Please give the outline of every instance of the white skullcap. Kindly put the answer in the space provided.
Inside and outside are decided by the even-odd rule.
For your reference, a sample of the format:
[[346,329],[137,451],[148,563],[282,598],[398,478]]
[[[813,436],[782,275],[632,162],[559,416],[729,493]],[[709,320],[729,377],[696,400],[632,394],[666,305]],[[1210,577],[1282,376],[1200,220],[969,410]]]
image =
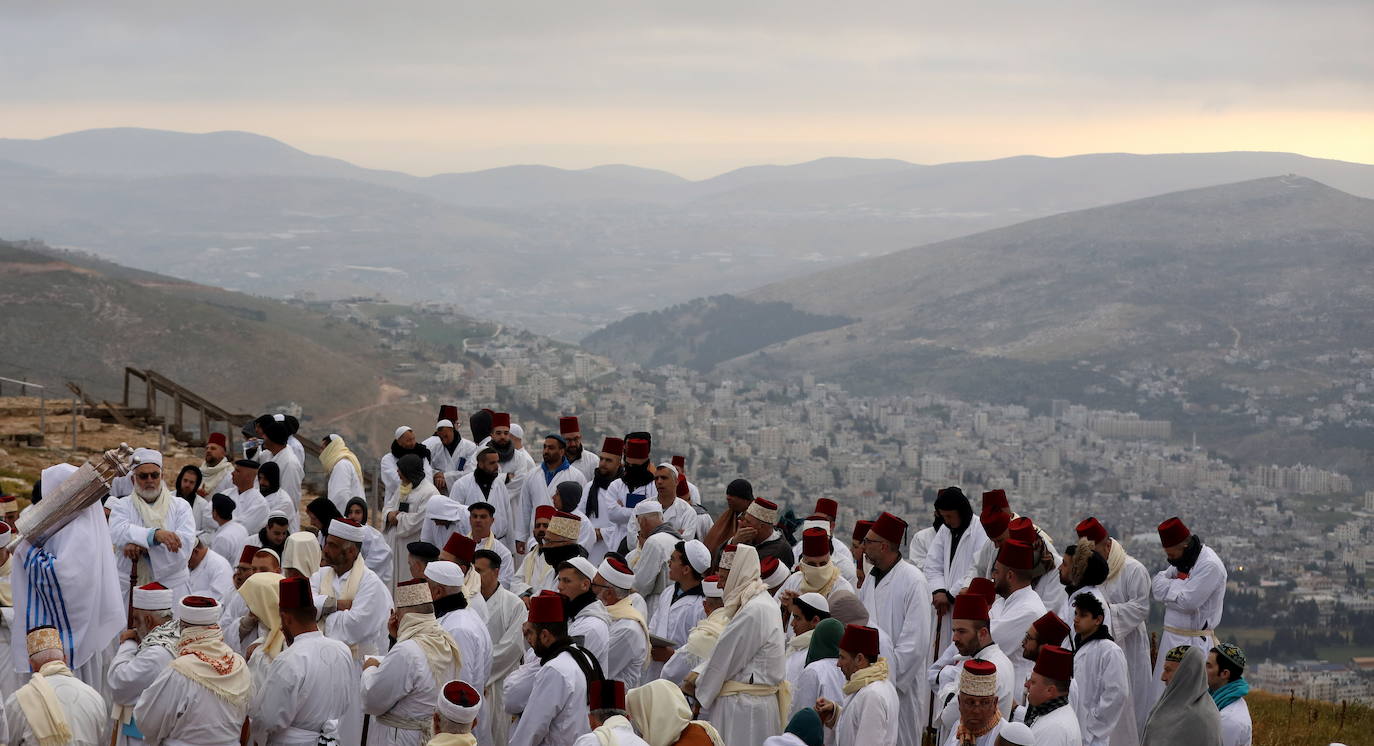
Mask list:
[[623,590],[627,590],[634,587],[635,575],[633,571],[627,573],[619,570],[610,564],[609,559],[604,559],[598,568],[598,574],[602,576],[609,584]]
[[807,530],[814,528],[819,528],[825,531],[829,536],[830,532],[830,524],[828,520],[814,519],[816,520],[804,520],[801,531],[804,533]]
[[1035,740],[1032,729],[1023,722],[1005,722],[998,734],[999,738],[1010,744],[1014,744],[1018,746],[1034,746]]
[[772,573],[762,578],[765,584],[769,589],[773,589],[782,585],[792,573],[792,570],[779,561]]
[[680,477],[681,473],[675,465],[670,462],[664,462],[657,465],[657,468],[667,468],[671,470]]
[[464,582],[465,575],[459,566],[454,562],[439,560],[430,562],[426,565],[424,574],[426,579],[440,585],[452,587],[461,587]]
[[171,610],[173,603],[173,591],[157,583],[151,583],[145,586],[134,588],[132,595],[132,604],[133,608],[150,611],[158,611]]
[[523,440],[524,432],[522,426],[517,423],[512,423],[509,428],[512,436],[517,439]]
[[426,503],[426,517],[431,520],[454,521],[461,519],[464,513],[464,506],[457,501],[440,495],[436,495]]
[[413,430],[408,426],[399,426],[395,431],[394,435],[394,439],[398,440],[405,433]]
[[[198,596],[187,596],[177,603],[176,612],[176,618],[183,623],[195,626],[208,626],[218,624],[221,607],[214,599]],[[188,600],[198,602],[193,605],[187,605]],[[210,601],[208,605],[203,602]]]
[[454,426],[451,420],[445,419],[441,419],[436,422],[435,426],[435,430],[445,427],[453,428]]
[[160,469],[163,465],[163,457],[160,451],[147,448],[138,448],[133,452],[132,462],[135,467],[146,464],[156,464]]
[[723,598],[723,588],[719,582],[714,582],[703,579],[702,586],[704,595],[709,598]]
[[634,511],[636,517],[645,515],[662,514],[662,505],[655,499],[645,499],[636,504]]
[[273,419],[277,422],[286,422],[286,415],[283,413],[273,413]]
[[267,518],[269,522],[274,518],[288,519],[287,514],[283,511],[279,509],[275,509],[268,512]]
[[280,565],[281,559],[279,554],[276,550],[260,546],[254,554],[262,553],[271,555]]
[[711,553],[701,541],[694,539],[684,543],[684,550],[688,564],[699,574],[705,574],[709,568],[711,563]]
[[479,713],[482,703],[482,699],[479,693],[470,685],[462,681],[455,680],[447,683],[441,688],[437,702],[436,709],[441,718],[460,724],[472,724]]
[[828,599],[824,596],[818,593],[812,592],[808,592],[797,597],[797,601],[802,603],[815,610],[829,613],[829,606]]
[[583,557],[576,556],[566,561],[571,565],[580,573],[590,580],[595,578],[598,569],[587,559]]
[[364,527],[349,522],[345,519],[334,519],[330,521],[327,535],[335,536],[341,539],[357,543],[361,543],[365,540],[366,534]]

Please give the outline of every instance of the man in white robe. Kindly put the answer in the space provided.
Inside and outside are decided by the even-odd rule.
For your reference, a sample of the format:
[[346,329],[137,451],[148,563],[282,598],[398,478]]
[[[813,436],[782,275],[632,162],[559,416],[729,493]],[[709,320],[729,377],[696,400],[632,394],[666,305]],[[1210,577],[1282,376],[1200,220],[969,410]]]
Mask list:
[[[555,570],[546,559],[546,552],[556,546],[571,546],[575,538],[550,537],[548,529],[557,511],[551,506],[542,506],[536,509],[533,521],[532,538],[536,543],[525,555],[518,555],[519,565],[510,588],[516,595],[531,596],[546,590],[553,590],[556,586],[556,577]],[[575,549],[557,550],[556,554],[567,552],[575,553]]]
[[415,455],[422,460],[425,481],[431,481],[432,474],[431,455],[427,447],[417,441],[414,431],[410,427],[402,425],[395,430],[393,442],[388,451],[379,461],[378,474],[385,497],[385,501],[391,501],[391,497],[399,489],[403,482],[398,471],[398,460],[406,455]]
[[212,530],[209,534],[211,541],[211,550],[223,558],[228,563],[235,562],[249,538],[247,530],[233,518],[237,505],[234,500],[222,494],[215,494],[210,501],[212,506],[211,521]]
[[188,594],[208,596],[222,602],[235,591],[233,580],[233,570],[226,559],[209,549],[207,536],[201,535],[197,539],[188,564]]
[[258,472],[261,464],[251,459],[241,459],[236,461],[231,475],[232,489],[222,492],[225,496],[233,500],[235,507],[233,512],[234,520],[238,522],[249,536],[255,535],[266,526],[268,511],[267,503],[258,486]]
[[492,536],[510,553],[515,545],[511,527],[511,501],[507,486],[501,475],[497,451],[487,448],[478,452],[475,457],[475,468],[452,483],[449,493],[450,498],[468,507],[469,511],[478,503],[489,505],[492,511],[490,530]]
[[472,746],[476,743],[482,743],[473,734],[477,729],[474,724],[482,711],[491,709],[484,696],[467,682],[457,680],[448,682],[442,687],[433,717],[434,736],[428,741],[429,746]]
[[[568,628],[570,636],[581,640],[581,645],[595,656],[602,671],[607,670],[610,666],[609,652],[611,619],[604,605],[598,598],[592,587],[598,570],[587,560],[578,555],[556,565],[558,593],[566,599],[569,618]],[[554,520],[558,521],[564,517],[556,515]]]
[[509,738],[509,746],[565,746],[589,731],[587,696],[589,680],[602,678],[595,657],[572,641],[566,621],[564,600],[554,595],[542,595],[530,598],[528,618],[523,626],[524,639],[530,649],[522,666],[507,678],[504,695],[505,712],[520,716]]
[[[181,627],[178,655],[140,696],[134,711],[134,718],[147,743],[153,746],[232,746],[239,743],[252,692],[252,678],[244,660],[223,642],[217,623],[221,607],[212,599],[188,595],[178,603],[177,614]],[[194,717],[183,717],[187,713],[195,713]]]
[[1220,643],[1209,652],[1205,668],[1209,691],[1220,713],[1222,746],[1250,746],[1252,739],[1252,720],[1245,697],[1251,689],[1243,677],[1246,660],[1244,652],[1233,643]]
[[267,461],[277,464],[279,470],[280,490],[286,493],[291,499],[293,508],[298,512],[301,505],[302,483],[304,477],[303,456],[303,448],[297,440],[294,448],[288,445],[294,437],[286,416],[281,414],[261,416],[257,422],[259,429],[263,436],[263,450],[272,455]]
[[597,562],[609,551],[613,550],[612,541],[616,540],[618,523],[612,520],[612,506],[616,507],[617,511],[623,511],[623,507],[614,503],[610,496],[610,487],[620,480],[625,443],[620,438],[606,437],[603,442],[600,452],[595,455],[595,469],[589,474],[582,504],[584,513],[590,521],[596,538],[595,543],[588,548],[589,559]]
[[109,518],[110,534],[117,550],[116,569],[119,575],[121,596],[127,597],[133,561],[138,561],[137,581],[140,586],[155,581],[172,590],[175,595],[185,595],[189,579],[187,564],[196,542],[194,519],[187,503],[174,497],[161,481],[163,455],[151,449],[137,449],[134,458],[134,494],[113,504]]
[[[796,566],[796,572],[786,579],[777,594],[779,601],[785,606],[795,596],[806,593],[817,593],[827,598],[832,593],[842,590],[857,594],[855,587],[847,580],[833,553],[833,542],[827,527],[813,526],[802,531],[802,541],[797,544],[795,551],[800,559]],[[847,557],[849,553],[846,548],[841,554]]]
[[56,628],[45,625],[30,631],[26,637],[26,647],[33,674],[28,682],[5,700],[4,707],[5,739],[11,746],[39,746],[44,743],[60,743],[78,746],[100,746],[105,743],[109,725],[105,703],[99,692],[75,677],[66,664],[64,645]]
[[603,671],[606,678],[622,682],[632,689],[647,680],[650,646],[647,620],[634,604],[635,573],[618,557],[608,556],[600,563],[592,588],[610,617],[607,664]]
[[729,620],[709,656],[694,672],[697,676],[684,685],[684,690],[696,695],[709,722],[716,727],[726,744],[755,744],[783,729],[786,693],[784,649],[785,637],[776,601],[768,593],[760,577],[758,554],[752,546],[741,544],[736,548],[725,589],[725,610]]
[[[671,526],[675,532],[685,539],[697,538],[697,532],[699,523],[696,511],[689,502],[676,495],[679,484],[679,473],[669,462],[656,466],[652,491],[657,495],[656,499],[663,510],[663,520]],[[637,544],[638,526],[632,521],[627,523],[627,546],[632,547]],[[651,494],[648,499],[654,499]]]
[[439,495],[437,489],[426,476],[425,463],[416,454],[406,454],[396,461],[396,467],[400,482],[397,488],[388,494],[383,510],[385,516],[384,533],[392,549],[393,561],[393,584],[414,579],[407,561],[406,546],[412,542],[420,541],[426,518],[427,501]]
[[637,525],[636,541],[642,539],[627,556],[627,560],[636,573],[636,592],[646,599],[657,596],[667,584],[667,574],[669,559],[674,549],[684,539],[664,520],[661,504],[654,500],[643,500],[634,509],[634,521]]
[[[527,451],[517,446],[512,434],[509,413],[497,412],[492,415],[492,427],[490,435],[485,442],[478,442],[479,448],[490,447],[497,452],[500,472],[508,492],[511,497],[512,519],[510,526],[513,533],[520,533],[517,513],[519,499],[526,477],[537,469],[536,463]],[[511,536],[513,541],[519,537]]]
[[395,607],[386,629],[397,640],[390,652],[382,657],[369,657],[364,664],[361,680],[361,695],[364,712],[374,719],[368,733],[367,746],[418,746],[428,740],[434,706],[443,684],[458,677],[462,655],[453,639],[436,621],[427,581],[421,579],[398,583],[395,595]]
[[1074,664],[1072,652],[1053,644],[1046,644],[1040,648],[1033,670],[1025,685],[1027,706],[1017,710],[1014,718],[1029,726],[1040,746],[1082,746],[1083,741],[1077,716],[1069,702]]
[[[209,434],[204,451],[204,459],[199,467],[202,477],[201,485],[197,493],[199,497],[206,498],[231,486],[232,482],[231,477],[234,460],[228,458],[228,442],[224,433],[214,432]],[[198,531],[207,528],[198,523]]]
[[976,557],[988,540],[980,522],[974,520],[971,504],[958,487],[947,487],[938,493],[935,508],[940,513],[943,523],[931,543],[922,567],[931,595],[931,603],[939,617],[946,617],[955,597],[966,585],[966,578],[971,578]]
[[1110,537],[1104,526],[1093,516],[1076,525],[1077,536],[1094,541],[1096,552],[1108,561],[1108,577],[1100,588],[1110,606],[1111,633],[1126,657],[1132,699],[1135,706],[1136,724],[1142,730],[1155,701],[1154,696],[1156,692],[1150,654],[1150,640],[1147,624],[1150,608],[1151,583],[1149,573],[1139,561],[1129,555],[1122,544]]
[[914,565],[902,561],[900,550],[905,544],[906,523],[890,513],[882,513],[864,538],[865,557],[872,567],[859,591],[859,597],[870,614],[870,624],[883,632],[883,656],[888,662],[890,680],[897,691],[901,708],[901,727],[898,742],[902,746],[914,746],[919,742],[921,730],[926,724],[929,705],[929,689],[924,677],[931,657],[930,606],[932,597],[924,575]]
[[356,456],[347,446],[342,437],[337,434],[331,434],[322,439],[323,449],[318,457],[327,477],[326,496],[336,507],[341,514],[345,513],[348,501],[355,497],[365,497],[362,467]]
[[115,705],[115,727],[119,733],[117,743],[129,746],[141,746],[144,742],[141,732],[133,718],[133,710],[141,694],[175,658],[180,637],[180,624],[172,618],[173,592],[155,583],[134,589],[132,615],[136,627],[121,633],[119,647],[108,669],[107,678]]
[[1006,721],[999,713],[1000,672],[991,662],[979,660],[968,660],[961,667],[957,690],[957,704],[958,718],[943,743],[947,746],[963,746],[968,743],[977,746],[995,746],[999,733]]
[[668,561],[668,578],[673,584],[665,589],[650,603],[649,630],[654,637],[670,642],[671,646],[654,646],[651,651],[651,662],[648,674],[649,679],[657,678],[665,663],[686,643],[691,630],[705,615],[702,601],[704,592],[702,581],[711,564],[710,551],[699,541],[693,540],[676,545]]
[[456,500],[451,499],[440,492],[426,502],[425,516],[420,533],[420,540],[442,548],[451,536],[458,535],[468,536],[471,530],[467,507]]
[[695,669],[708,659],[728,620],[723,609],[723,586],[718,575],[711,574],[702,578],[702,598],[700,602],[704,616],[689,632],[686,643],[678,647],[663,665],[659,677],[678,685],[684,684]]
[[316,746],[322,742],[340,745],[360,743],[362,710],[360,689],[352,654],[342,642],[325,637],[318,629],[312,592],[308,580],[297,576],[279,582],[279,607],[283,631],[289,646],[272,661],[264,681],[257,682],[249,716],[254,741],[265,746]]
[[391,599],[384,584],[372,570],[368,569],[360,554],[364,533],[361,526],[347,519],[337,519],[330,522],[330,532],[323,547],[321,568],[311,578],[313,593],[324,598],[320,606],[324,635],[348,645],[356,662],[383,649],[386,642],[386,621],[391,609]]
[[[825,530],[831,545],[829,553],[830,559],[840,570],[842,577],[853,587],[857,587],[857,577],[855,563],[848,546],[841,537],[836,536],[835,531],[836,515],[838,511],[838,503],[828,498],[820,498],[816,502],[813,514],[805,520],[802,526],[802,533],[811,528],[821,528]],[[798,541],[793,548],[793,556],[800,559],[803,555],[802,542]],[[924,549],[920,557],[924,557]]]
[[[658,494],[655,485],[656,473],[649,463],[651,445],[648,437],[629,437],[624,441],[623,466],[619,477],[612,482],[603,493],[603,507],[610,522],[609,534],[603,530],[603,538],[609,551],[617,551],[623,541],[628,549],[634,546],[627,538],[631,531],[637,531],[637,526],[632,526],[635,506],[646,499],[656,499]],[[646,432],[632,435],[647,435]]]
[[479,501],[467,506],[471,531],[469,536],[476,544],[477,549],[483,549],[496,553],[501,559],[501,585],[509,589],[514,582],[516,562],[511,552],[492,532],[496,510],[494,506],[488,503]]
[[423,443],[430,453],[431,465],[436,476],[435,483],[443,493],[462,476],[470,472],[474,467],[474,457],[478,451],[477,445],[472,441],[462,437],[458,431],[456,418],[457,412],[456,406],[444,405],[441,409],[441,416],[435,425],[434,434],[425,439]]
[[[599,454],[585,449],[578,416],[559,416],[559,431],[567,446],[566,456],[570,463],[581,472],[588,482],[592,479],[599,462]],[[599,557],[594,560],[599,562]]]
[[490,735],[492,744],[507,743],[510,721],[504,710],[504,685],[506,678],[520,665],[524,647],[522,628],[527,615],[527,608],[521,599],[500,583],[503,558],[491,550],[478,549],[474,554],[473,566],[481,580],[481,593],[487,604],[488,613],[486,624],[492,644],[490,668],[483,698],[489,711]]
[[[470,604],[463,591],[465,576],[463,569],[452,561],[442,560],[427,564],[425,574],[433,601],[435,615],[440,625],[453,639],[463,653],[458,678],[481,690],[485,689],[488,682],[492,664],[493,643],[485,617]],[[490,717],[483,717],[479,726],[479,741],[490,744],[489,729]]]
[[580,736],[572,746],[602,746],[609,743],[618,746],[650,746],[639,734],[634,724],[630,721],[626,706],[626,685],[619,680],[607,679],[589,682],[588,700],[589,718],[593,730]]
[[1014,684],[1016,673],[1012,662],[992,639],[988,602],[983,596],[973,593],[965,593],[958,596],[951,610],[951,635],[959,657],[957,662],[939,671],[934,671],[929,683],[937,689],[936,706],[941,709],[937,717],[938,725],[942,732],[952,732],[960,715],[959,697],[955,697],[964,668],[971,662],[989,663],[995,668],[997,707],[1003,718],[1008,717],[1019,693]]
[[[1215,629],[1222,623],[1227,577],[1226,567],[1214,550],[1189,531],[1179,518],[1173,517],[1160,524],[1158,531],[1170,567],[1155,574],[1151,584],[1153,597],[1164,605],[1163,631],[1159,638],[1158,650],[1168,650],[1181,645],[1198,646],[1204,655],[1215,644]],[[1156,702],[1163,691],[1163,682],[1159,680],[1164,660],[1160,655],[1156,662],[1153,680]]]
[[1073,680],[1070,690],[1069,701],[1078,718],[1084,746],[1137,746],[1140,737],[1130,697],[1128,673],[1124,654],[1112,638],[1105,622],[1106,610],[1100,596],[1080,591],[1072,597],[1074,612],[1074,632]]
[[[512,510],[513,516],[513,528],[517,547],[528,547],[531,542],[531,522],[534,509],[542,505],[552,505],[555,492],[563,482],[571,482],[584,487],[588,479],[577,469],[573,468],[566,458],[566,443],[561,435],[551,434],[545,438],[541,464],[526,475],[515,506]],[[554,505],[565,512],[573,512],[568,508]],[[591,538],[592,529],[588,523],[586,531]]]
[[838,746],[868,746],[898,743],[900,726],[900,707],[896,690],[888,679],[889,671],[885,660],[879,656],[879,631],[875,628],[849,624],[840,640],[838,664],[847,681],[843,688],[846,698],[843,705],[822,698],[816,702],[817,713],[828,726],[834,729],[834,743]]
[[1015,672],[1013,691],[1018,696],[1033,664],[1021,655],[1022,647],[1027,631],[1046,611],[1042,601],[1031,585],[1030,580],[1035,561],[1033,548],[1019,541],[1007,539],[1001,546],[994,564],[992,578],[997,597],[990,610],[990,630],[993,640],[1012,662]]

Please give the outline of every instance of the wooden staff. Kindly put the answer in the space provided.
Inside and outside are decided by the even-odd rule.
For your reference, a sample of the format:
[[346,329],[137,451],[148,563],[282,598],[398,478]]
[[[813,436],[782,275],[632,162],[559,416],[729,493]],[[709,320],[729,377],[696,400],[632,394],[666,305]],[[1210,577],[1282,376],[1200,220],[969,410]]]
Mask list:
[[[936,746],[937,732],[933,725],[933,719],[935,699],[935,690],[932,686],[930,691],[927,723],[922,736],[922,746]],[[940,646],[943,615],[937,615],[937,626],[933,646],[933,660],[938,658],[941,650]]]

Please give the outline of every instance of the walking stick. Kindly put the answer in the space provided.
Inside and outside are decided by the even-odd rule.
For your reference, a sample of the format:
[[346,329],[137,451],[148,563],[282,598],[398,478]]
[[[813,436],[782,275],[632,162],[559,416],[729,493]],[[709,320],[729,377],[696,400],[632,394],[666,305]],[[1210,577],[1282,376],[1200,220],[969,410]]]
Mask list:
[[[935,699],[935,688],[930,690],[927,723],[922,736],[922,746],[936,746],[937,740],[937,732],[933,725],[933,718]],[[937,622],[936,633],[933,644],[933,655],[935,659],[939,657],[943,615],[937,615]]]
[[365,713],[362,726],[360,746],[364,746],[367,742],[370,723],[370,714]]
[[[129,581],[128,604],[126,618],[126,629],[133,629],[134,625],[132,599],[137,579],[138,561],[134,560],[131,564],[131,571]],[[110,742],[110,746],[117,746],[119,734],[123,724],[117,718],[113,725]]]

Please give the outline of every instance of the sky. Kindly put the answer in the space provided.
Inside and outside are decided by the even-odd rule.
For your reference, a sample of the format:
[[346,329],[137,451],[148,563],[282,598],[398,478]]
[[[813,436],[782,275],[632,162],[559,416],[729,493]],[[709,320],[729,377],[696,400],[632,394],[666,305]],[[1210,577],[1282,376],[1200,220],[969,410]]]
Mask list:
[[578,169],[606,163],[631,163],[701,179],[745,164],[799,162],[826,156],[885,157],[932,163],[1036,154],[1274,150],[1374,164],[1374,4],[1366,0],[1215,0],[1207,2],[786,2],[526,1],[506,2],[181,2],[9,0],[0,5],[0,137],[36,138],[95,127],[132,126],[188,131],[247,130],[369,167],[429,174],[530,162]]

